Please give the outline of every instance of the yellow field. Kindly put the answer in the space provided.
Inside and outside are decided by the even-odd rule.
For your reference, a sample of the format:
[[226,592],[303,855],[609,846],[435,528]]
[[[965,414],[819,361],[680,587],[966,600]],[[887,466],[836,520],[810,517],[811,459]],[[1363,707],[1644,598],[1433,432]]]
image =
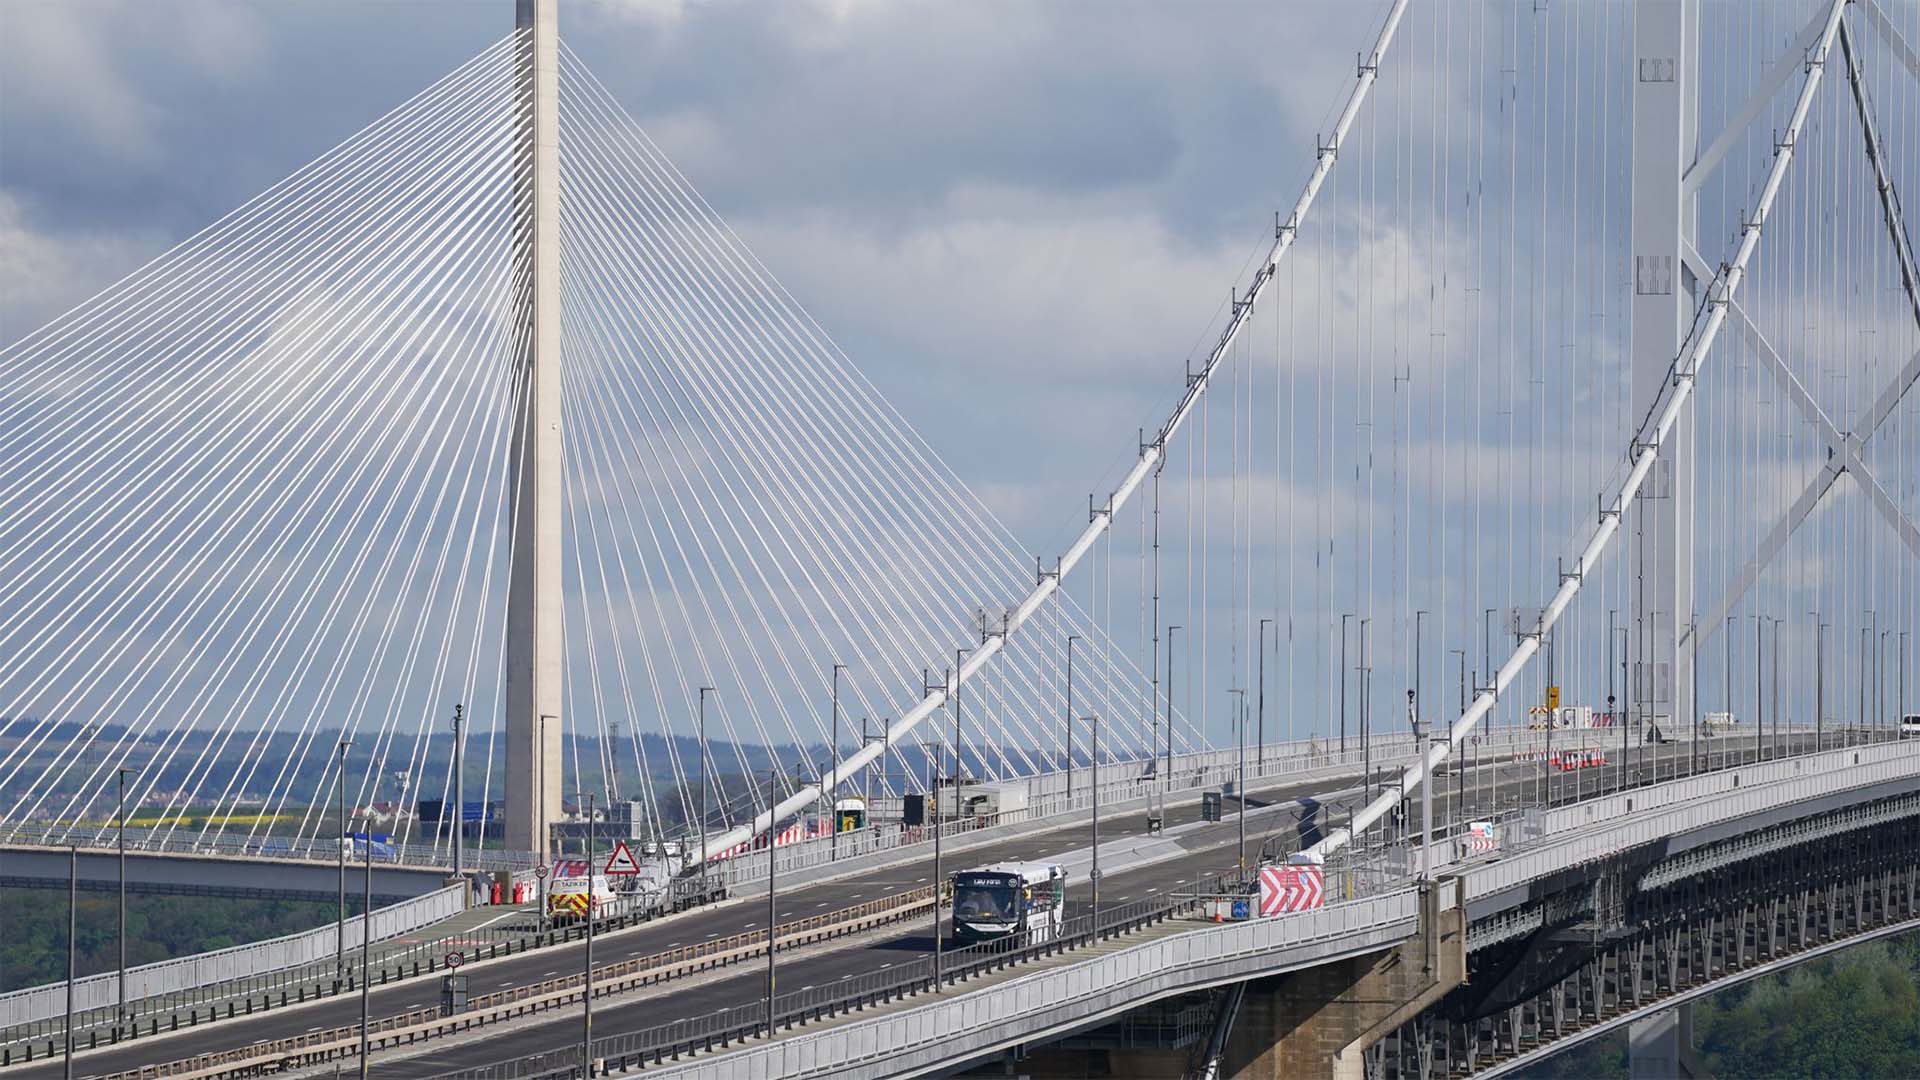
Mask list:
[[[299,814],[250,814],[236,813],[212,816],[188,812],[176,812],[170,815],[150,813],[130,815],[126,821],[129,828],[147,828],[168,826],[185,827],[191,822],[218,828],[235,826],[250,827],[280,823],[296,823],[301,819]],[[82,821],[74,824],[81,827],[114,827],[115,821],[110,817],[105,819]]]

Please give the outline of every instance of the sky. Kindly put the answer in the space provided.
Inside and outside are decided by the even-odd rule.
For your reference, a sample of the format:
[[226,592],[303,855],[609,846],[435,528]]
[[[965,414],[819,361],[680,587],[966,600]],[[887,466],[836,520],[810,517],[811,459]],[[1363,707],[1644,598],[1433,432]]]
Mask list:
[[[1050,558],[1084,525],[1087,493],[1107,491],[1179,394],[1184,372],[1305,178],[1387,6],[1384,0],[1196,4],[562,1],[562,36],[702,194],[1023,544]],[[1433,611],[1425,673],[1452,648],[1479,658],[1483,609],[1539,604],[1592,517],[1593,496],[1627,441],[1625,365],[1630,8],[1620,4],[1419,4],[1248,348],[1277,438],[1238,514],[1279,527],[1249,532],[1245,586],[1187,575],[1181,620],[1228,619],[1238,641],[1269,611],[1285,629],[1289,704],[1329,730],[1342,614],[1373,615],[1386,685],[1404,685],[1422,611]],[[0,41],[0,341],[17,339],[353,133],[510,29],[510,0],[281,0],[275,3],[10,0]],[[1898,297],[1843,82],[1829,79],[1749,294],[1762,323],[1838,418],[1855,412],[1905,354],[1914,331]],[[1703,474],[1702,522],[1713,529],[1702,593],[1726,579],[1820,459],[1748,345],[1730,334],[1703,397],[1702,445],[1740,471]],[[1885,531],[1842,490],[1759,590],[1776,613],[1845,607],[1852,622],[1884,587],[1865,573],[1840,580],[1829,551],[1859,542],[1906,575]],[[1717,131],[1806,20],[1807,4],[1707,5],[1715,94],[1702,108],[1702,130]],[[1790,77],[1701,194],[1699,244],[1709,263],[1727,257],[1799,82]],[[1876,38],[1867,50],[1899,181],[1919,172],[1920,92]],[[1581,701],[1601,703],[1608,607],[1627,608],[1626,575],[1613,574],[1580,616]],[[1920,508],[1910,420],[1875,446],[1907,508]],[[1202,484],[1216,518],[1225,511],[1227,427],[1215,418]],[[1248,675],[1217,656],[1206,675],[1216,739],[1224,694]],[[1185,489],[1169,492],[1170,514],[1194,505]]]
[[[1129,452],[1131,434],[1178,393],[1179,367],[1279,205],[1310,167],[1314,138],[1384,4],[1219,5],[1198,19],[1161,4],[1073,5],[805,2],[776,5],[566,0],[562,35],[779,277],[994,509],[1034,547],[1054,535],[1094,483]],[[373,119],[511,27],[508,0],[233,3],[12,0],[0,53],[0,338],[13,339],[104,286]]]

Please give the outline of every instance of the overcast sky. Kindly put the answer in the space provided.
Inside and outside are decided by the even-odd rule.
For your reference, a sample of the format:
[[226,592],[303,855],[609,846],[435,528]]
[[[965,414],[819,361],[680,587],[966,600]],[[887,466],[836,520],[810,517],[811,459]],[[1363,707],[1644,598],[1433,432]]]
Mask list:
[[[1387,5],[1384,0],[1277,3],[678,3],[671,0],[562,0],[562,35],[780,279],[1029,547],[1051,556],[1082,525],[1086,494],[1106,491],[1180,391],[1183,366],[1304,178]],[[1571,536],[1590,527],[1593,492],[1624,446],[1625,210],[1630,21],[1621,4],[1418,5],[1393,64],[1314,220],[1340,222],[1340,262],[1294,257],[1309,282],[1324,279],[1342,339],[1274,342],[1275,372],[1328,378],[1325,428],[1294,436],[1308,465],[1325,445],[1331,508],[1275,484],[1293,532],[1273,589],[1344,575],[1315,601],[1285,600],[1318,620],[1326,654],[1343,612],[1392,607],[1401,654],[1421,604],[1439,610],[1449,646],[1478,645],[1482,604],[1538,603]],[[511,29],[512,0],[275,1],[7,0],[0,26],[0,341],[17,339],[361,128]],[[1879,220],[1844,82],[1832,78],[1810,122],[1805,159],[1782,205],[1792,215],[1767,237],[1811,235],[1815,261],[1845,237],[1884,262]],[[1718,4],[1705,50],[1715,83],[1701,125],[1715,132],[1805,22],[1809,3]],[[1726,257],[1793,98],[1782,90],[1703,194],[1699,243],[1709,262]],[[1808,373],[1863,321],[1806,317],[1798,285],[1847,291],[1806,258],[1778,271],[1780,302],[1761,316]],[[1818,457],[1782,442],[1794,469],[1722,493],[1734,553],[1748,551]],[[1869,38],[1875,88],[1893,135],[1896,177],[1910,173],[1920,92]],[[1713,408],[1778,407],[1771,383],[1732,340]],[[1868,374],[1847,391],[1862,398],[1906,355],[1907,311],[1894,302],[1878,345],[1851,345]],[[1487,544],[1485,511],[1506,508],[1508,542]],[[1513,416],[1533,425],[1531,458],[1515,451]],[[1304,296],[1300,324],[1319,334],[1314,296]],[[1779,602],[1780,611],[1840,606],[1804,598]],[[1366,200],[1383,194],[1400,205],[1382,218]],[[1896,11],[1911,38],[1920,28],[1911,6]],[[1803,426],[1787,415],[1771,422],[1796,438]]]
[[[795,294],[1025,541],[1038,548],[1072,523],[1084,494],[1130,453],[1133,431],[1168,407],[1185,357],[1262,234],[1311,166],[1314,140],[1385,8],[1384,3],[1184,6],[801,2],[772,5],[621,0],[562,0],[563,35]],[[348,135],[505,32],[513,21],[511,0],[442,0],[438,2],[9,0],[0,41],[0,338],[12,340],[114,280]]]

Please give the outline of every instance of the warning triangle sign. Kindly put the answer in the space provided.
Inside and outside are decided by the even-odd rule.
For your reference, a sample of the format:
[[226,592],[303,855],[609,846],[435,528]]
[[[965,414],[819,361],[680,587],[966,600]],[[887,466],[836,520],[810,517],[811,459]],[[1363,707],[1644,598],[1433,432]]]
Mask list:
[[640,873],[640,867],[624,840],[617,842],[604,867],[603,873],[607,875],[634,875]]

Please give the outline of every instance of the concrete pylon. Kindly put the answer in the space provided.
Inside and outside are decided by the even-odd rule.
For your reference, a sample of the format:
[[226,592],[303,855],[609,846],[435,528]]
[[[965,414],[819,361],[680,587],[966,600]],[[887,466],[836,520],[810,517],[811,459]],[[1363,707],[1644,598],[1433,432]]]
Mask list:
[[506,645],[506,771],[505,842],[509,849],[530,850],[544,863],[550,847],[550,827],[561,809],[561,714],[563,673],[561,364],[559,210],[557,0],[516,0],[525,124],[521,167],[531,190],[521,202],[521,255],[528,263],[532,290],[520,399],[511,448],[514,499]]
[[1711,1080],[1711,1073],[1694,1050],[1691,1002],[1660,1013],[1650,1019],[1634,1021],[1629,1026],[1629,1074],[1632,1080]]
[[[1684,246],[1695,233],[1695,198],[1685,193],[1684,174],[1698,156],[1698,11],[1697,0],[1637,0],[1634,11],[1631,246],[1633,263],[1630,420],[1636,422],[1671,392],[1672,368],[1694,307],[1693,295],[1702,284],[1692,280],[1685,266]],[[1638,568],[1632,603],[1637,633],[1628,703],[1635,717],[1666,730],[1691,724],[1691,651],[1680,646],[1693,612],[1693,421],[1684,415],[1662,448],[1628,522],[1628,549]]]

